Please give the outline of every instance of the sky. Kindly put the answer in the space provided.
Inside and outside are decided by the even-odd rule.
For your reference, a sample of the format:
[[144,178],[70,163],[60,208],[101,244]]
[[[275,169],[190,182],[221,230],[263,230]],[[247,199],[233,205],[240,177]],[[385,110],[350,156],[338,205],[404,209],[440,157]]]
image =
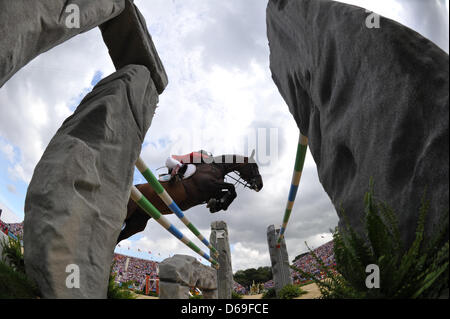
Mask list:
[[[238,196],[227,211],[211,214],[205,206],[198,206],[187,211],[188,217],[208,239],[211,221],[224,220],[228,225],[232,256],[233,271],[270,265],[266,235],[267,226],[273,224],[278,228],[281,224],[290,184],[299,132],[292,117],[271,78],[269,67],[269,52],[265,20],[266,0],[135,0],[145,19],[169,78],[169,85],[161,96],[158,108],[144,142],[142,156],[153,171],[162,166],[169,154],[184,154],[195,150],[204,149],[216,155],[233,153],[247,155],[255,148],[264,186],[260,193],[237,187]],[[36,165],[50,140],[65,119],[71,115],[81,100],[97,82],[115,71],[99,31],[95,28],[70,40],[39,56],[22,69],[0,89],[0,209],[3,209],[2,219],[7,222],[21,222],[24,216],[23,209],[27,187]],[[306,250],[305,241],[312,249],[332,239],[330,231],[337,225],[338,217],[318,178],[315,163],[308,152],[297,197],[286,234],[286,239],[290,260]],[[427,0],[347,0],[342,2],[360,6],[406,25],[434,42],[448,53],[449,41],[449,1]],[[196,255],[151,219],[144,231],[119,244],[115,252],[159,261],[175,254]],[[171,215],[169,219],[195,242],[199,242],[175,216]],[[143,178],[136,172],[135,183],[143,183]]]

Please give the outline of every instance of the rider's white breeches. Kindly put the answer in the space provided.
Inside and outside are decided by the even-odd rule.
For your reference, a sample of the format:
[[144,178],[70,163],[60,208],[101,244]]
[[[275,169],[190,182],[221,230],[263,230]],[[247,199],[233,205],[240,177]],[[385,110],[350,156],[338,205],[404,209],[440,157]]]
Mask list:
[[170,156],[171,157],[168,157],[165,164],[169,169],[173,169],[177,167],[178,165],[181,166],[182,166],[182,163]]

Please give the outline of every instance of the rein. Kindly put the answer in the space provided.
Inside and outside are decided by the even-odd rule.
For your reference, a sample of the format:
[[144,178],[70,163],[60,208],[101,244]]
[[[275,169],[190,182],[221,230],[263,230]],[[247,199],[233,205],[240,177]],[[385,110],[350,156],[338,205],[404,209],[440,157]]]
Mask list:
[[[229,175],[230,173],[224,175],[232,179],[237,182],[233,185],[239,184],[238,183],[244,186],[244,188],[250,188],[249,183],[243,179],[239,173],[239,172],[234,171],[234,173],[238,175],[239,177],[239,179],[234,178],[233,176]],[[246,183],[244,183],[240,180],[242,180]]]
[[[213,164],[213,168],[214,167],[222,171],[223,176],[229,177],[231,179],[235,181],[234,185],[240,184],[244,186],[244,188],[248,188],[251,189],[252,183],[247,181],[242,177],[241,172],[237,169],[243,166],[243,164],[250,164],[248,163],[231,163],[233,164],[226,168],[222,167],[223,163],[217,163],[214,161],[210,164]],[[233,171],[238,177],[239,178],[236,178],[230,175]]]

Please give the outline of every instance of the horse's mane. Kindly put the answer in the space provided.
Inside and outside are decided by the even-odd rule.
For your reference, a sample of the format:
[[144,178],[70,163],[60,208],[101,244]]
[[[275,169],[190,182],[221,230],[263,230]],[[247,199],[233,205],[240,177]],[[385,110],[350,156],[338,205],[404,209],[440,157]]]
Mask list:
[[225,155],[214,156],[213,158],[213,162],[217,164],[221,164],[223,163],[230,164],[249,163],[255,163],[255,159],[247,157],[241,155],[231,154],[223,154]]

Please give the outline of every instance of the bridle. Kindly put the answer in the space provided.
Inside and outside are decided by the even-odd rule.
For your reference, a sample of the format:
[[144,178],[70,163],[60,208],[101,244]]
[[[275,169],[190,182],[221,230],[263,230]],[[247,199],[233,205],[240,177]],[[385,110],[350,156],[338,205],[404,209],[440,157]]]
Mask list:
[[[242,173],[235,169],[238,167],[243,164],[239,163],[236,167],[232,167],[231,169],[238,177],[237,179],[229,174],[232,172],[224,175],[235,181],[234,185],[240,184],[244,186],[244,188],[247,188],[255,190],[257,189],[256,182],[256,176],[259,175],[256,171],[256,167],[252,166],[249,168],[251,168],[251,172],[250,173],[252,177],[247,178],[242,176]],[[249,162],[248,165],[250,165]]]

